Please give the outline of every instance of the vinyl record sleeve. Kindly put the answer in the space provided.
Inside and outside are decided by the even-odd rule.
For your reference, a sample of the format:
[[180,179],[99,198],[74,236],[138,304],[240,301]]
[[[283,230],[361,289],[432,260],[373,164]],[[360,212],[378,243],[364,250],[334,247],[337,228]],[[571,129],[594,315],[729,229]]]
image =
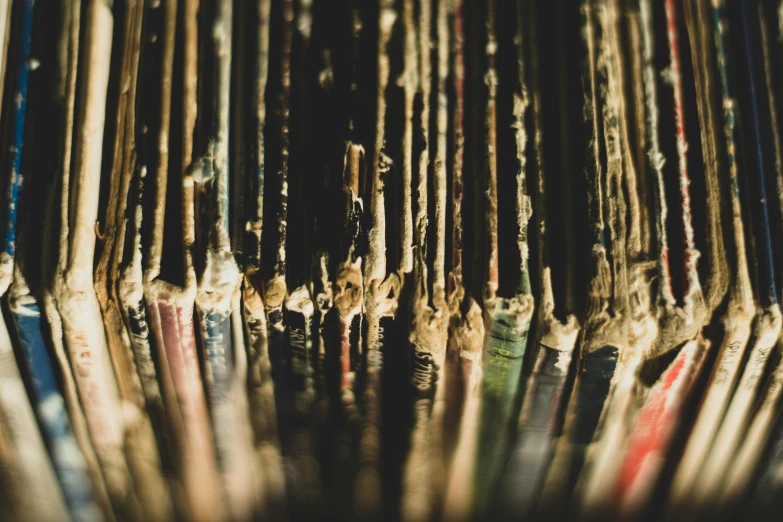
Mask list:
[[[596,6],[589,2],[581,2],[582,84],[584,96],[584,123],[589,145],[586,151],[585,165],[588,187],[588,215],[591,234],[590,282],[588,289],[588,301],[581,339],[577,373],[565,417],[563,431],[558,441],[543,492],[542,507],[551,510],[561,495],[570,496],[583,466],[589,444],[599,436],[613,386],[620,376],[629,332],[628,316],[629,304],[625,254],[627,229],[625,219],[626,203],[621,189],[623,180],[623,151],[616,146],[620,138],[617,90],[607,83],[608,67],[614,59],[607,33],[609,24],[614,22],[615,13],[608,11],[606,5]],[[606,166],[601,161],[602,147],[606,147]]]
[[744,197],[753,202],[750,206],[750,218],[754,239],[751,258],[756,266],[754,283],[755,299],[758,309],[754,324],[746,363],[740,374],[738,383],[694,487],[695,501],[707,505],[719,497],[724,478],[746,432],[770,352],[776,346],[781,328],[781,315],[778,303],[772,255],[766,191],[764,142],[762,136],[763,119],[761,113],[767,100],[763,95],[763,75],[758,37],[758,13],[748,4],[741,4],[736,29],[737,44],[747,61],[743,69],[746,73],[746,93],[740,98],[747,101],[748,111],[742,115],[742,121],[749,130],[742,144],[746,158],[749,193]]
[[230,215],[229,148],[231,104],[231,86],[233,22],[233,8],[231,2],[218,2],[214,5],[203,5],[213,18],[207,26],[212,30],[202,34],[203,53],[211,53],[211,61],[203,60],[202,64],[211,64],[200,77],[203,93],[212,98],[201,101],[212,106],[195,131],[205,147],[203,155],[195,159],[193,165],[196,178],[196,203],[199,210],[196,222],[196,247],[205,249],[197,253],[205,256],[199,276],[195,303],[199,321],[199,332],[203,353],[203,376],[219,469],[222,475],[225,496],[231,517],[241,520],[250,519],[259,507],[256,467],[252,458],[250,430],[245,407],[247,403],[246,388],[238,378],[234,352],[244,344],[233,339],[231,315],[240,293],[241,275],[232,251],[230,232]]
[[242,309],[245,331],[248,366],[248,398],[255,450],[258,456],[268,508],[273,512],[284,504],[285,485],[280,448],[276,398],[279,392],[273,379],[272,358],[270,338],[279,343],[279,328],[271,329],[268,324],[262,268],[262,235],[264,228],[264,215],[266,172],[266,150],[265,137],[267,106],[266,92],[267,88],[269,63],[271,0],[261,0],[250,13],[257,22],[256,32],[248,36],[248,45],[254,54],[252,86],[249,98],[255,107],[249,126],[252,138],[249,144],[251,158],[246,176],[246,184],[251,194],[246,199],[245,228],[248,232],[244,242],[244,277],[242,291]]
[[[548,227],[536,227],[538,258],[538,286],[540,293],[537,309],[531,371],[525,383],[524,397],[519,416],[516,437],[501,485],[500,502],[505,513],[528,513],[534,507],[551,459],[555,434],[558,430],[558,419],[567,394],[565,387],[579,330],[579,324],[575,315],[570,312],[563,321],[555,315],[555,308],[567,311],[567,303],[557,303],[553,292],[552,255],[553,241],[569,241],[568,237],[556,237]],[[533,3],[518,1],[517,50],[518,73],[519,77],[514,106],[518,140],[524,145],[525,110],[533,112],[532,138],[535,153],[529,164],[535,173],[536,189],[533,195],[533,211],[548,221],[548,191],[554,191],[562,202],[565,197],[563,187],[548,184],[549,180],[555,179],[548,171],[544,158],[542,97],[540,64],[537,54],[543,44],[538,41],[540,31],[537,27],[537,10]],[[525,149],[521,149],[519,161],[523,166]],[[551,211],[556,214],[562,210],[557,208]]]
[[[185,499],[187,516],[200,520],[210,520],[224,516],[226,510],[223,488],[218,474],[213,435],[209,420],[200,363],[197,350],[194,311],[196,292],[196,278],[191,251],[195,238],[193,159],[194,155],[193,134],[199,109],[196,89],[199,78],[198,59],[199,54],[197,13],[201,3],[196,0],[185,2],[180,12],[178,2],[172,1],[148,6],[148,20],[154,15],[158,19],[161,42],[157,57],[147,60],[158,60],[159,75],[150,77],[152,92],[159,101],[160,110],[149,114],[149,128],[156,129],[155,141],[148,145],[148,164],[141,166],[144,176],[154,173],[149,188],[155,196],[141,219],[151,221],[150,243],[138,260],[143,264],[132,272],[126,272],[136,289],[124,306],[138,308],[138,269],[142,269],[142,287],[148,322],[158,354],[159,381],[169,425],[176,450],[176,460]],[[181,231],[167,231],[182,241],[182,257],[174,260],[181,263],[181,280],[172,282],[162,275],[163,248],[166,212],[179,213]],[[181,96],[172,96],[176,49],[181,51],[182,61],[176,63],[184,75]],[[181,201],[181,206],[166,207],[168,180],[173,175],[178,180],[181,194],[174,194],[172,200]],[[171,136],[172,114],[182,114],[182,136]],[[173,158],[169,153],[169,140],[181,140],[182,158]],[[181,102],[182,112],[171,109],[177,99]],[[180,34],[176,32],[178,17],[183,28]],[[142,249],[142,243],[134,241],[134,248]],[[179,172],[168,165],[179,165]]]
[[[0,413],[2,428],[0,432],[0,473],[4,479],[3,503],[8,509],[8,514],[18,520],[69,520],[69,506],[59,483],[35,416],[18,364],[4,318],[0,317]],[[11,113],[4,113],[4,120],[9,120],[8,135],[13,146],[6,158],[9,163],[7,187],[9,191],[3,196],[6,209],[3,246],[0,262],[0,295],[5,294],[11,281],[16,249],[17,211],[21,174],[22,146],[25,142],[25,111],[27,106],[34,7],[32,1],[21,3],[14,12],[8,2],[0,6],[0,54],[2,58],[0,84],[4,84],[7,75],[13,86],[14,99],[19,101],[11,105]],[[74,489],[66,489],[70,501],[74,501]],[[16,39],[11,46],[8,38],[12,33]],[[16,51],[16,57],[8,52],[10,47]],[[77,514],[79,506],[72,504]]]
[[[128,335],[119,297],[120,264],[123,256],[126,223],[125,219],[130,181],[135,167],[136,101],[144,8],[141,2],[128,2],[121,17],[125,24],[118,29],[123,45],[120,64],[119,81],[122,91],[110,90],[109,99],[116,102],[117,109],[114,142],[114,151],[108,180],[109,196],[101,223],[103,228],[99,236],[98,261],[94,274],[94,287],[102,312],[109,350],[114,368],[121,400],[126,408],[127,424],[125,433],[127,459],[144,518],[151,520],[167,520],[173,516],[173,506],[161,462],[161,455],[168,455],[168,447],[159,448],[159,440],[165,444],[165,432],[156,437],[148,410],[136,359],[134,355],[132,337]],[[149,359],[142,349],[141,354],[142,373],[149,373]],[[160,431],[165,429],[159,421],[157,427]],[[150,385],[149,376],[145,375],[148,389]]]
[[18,368],[4,320],[0,319],[0,414],[2,418],[2,430],[0,434],[0,466],[2,475],[7,476],[13,475],[13,481],[3,493],[3,504],[9,508],[11,516],[18,520],[69,520],[69,514],[45,447]]
[[[684,451],[673,479],[670,497],[672,507],[680,506],[686,501],[701,464],[706,457],[725,411],[728,406],[735,384],[739,378],[742,360],[751,332],[751,324],[755,310],[749,274],[745,241],[745,228],[742,218],[739,171],[736,157],[737,131],[736,95],[731,80],[731,63],[728,46],[729,25],[724,22],[725,12],[722,2],[714,2],[709,6],[704,2],[697,2],[697,22],[709,24],[715,38],[715,52],[722,104],[722,137],[725,148],[730,204],[732,211],[732,230],[734,267],[733,284],[729,289],[729,305],[724,320],[725,333],[718,349],[717,357]],[[709,31],[706,27],[701,38],[705,38]]]
[[78,41],[80,32],[84,33],[84,47],[71,49],[74,54],[68,68],[69,81],[75,81],[77,65],[81,79],[79,96],[69,87],[67,104],[75,103],[77,117],[71,121],[66,115],[66,125],[74,124],[72,138],[67,134],[61,177],[60,228],[57,264],[51,292],[58,315],[54,337],[64,339],[91,440],[104,474],[113,506],[124,516],[135,516],[138,500],[133,490],[125,450],[124,434],[126,425],[122,412],[118,386],[103,327],[99,303],[93,287],[93,261],[96,244],[95,221],[97,217],[102,155],[102,147],[114,16],[110,4],[96,0],[88,3],[81,21],[78,5],[73,8],[70,29],[71,37]]

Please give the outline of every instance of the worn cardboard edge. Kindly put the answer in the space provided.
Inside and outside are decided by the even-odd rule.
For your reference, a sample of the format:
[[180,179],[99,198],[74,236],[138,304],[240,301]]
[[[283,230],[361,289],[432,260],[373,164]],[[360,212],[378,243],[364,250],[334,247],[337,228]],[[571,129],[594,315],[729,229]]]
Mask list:
[[397,81],[403,86],[405,114],[402,142],[403,160],[402,159],[403,207],[401,223],[401,253],[400,270],[404,273],[412,273],[414,266],[414,256],[413,252],[414,238],[414,230],[412,198],[413,146],[414,139],[413,134],[414,100],[420,83],[420,74],[417,68],[418,58],[417,53],[415,16],[413,0],[403,0],[404,48],[404,66],[402,75]]
[[739,377],[741,364],[746,347],[750,338],[753,315],[743,307],[736,306],[732,307],[730,301],[730,307],[724,319],[724,335],[718,350],[717,358],[699,406],[699,410],[689,434],[688,440],[674,476],[669,495],[670,503],[674,506],[679,506],[686,502],[703,462],[706,457],[724,414],[731,400],[731,394]]
[[[750,484],[767,447],[774,428],[783,389],[783,365],[779,361],[769,377],[758,408],[754,413],[748,429],[727,471],[727,476],[721,488],[720,495],[720,500],[723,505],[732,505],[740,500],[747,490]],[[782,340],[779,338],[775,349],[779,351],[783,348]]]
[[76,91],[76,75],[79,51],[79,31],[81,24],[81,10],[75,5],[64,2],[63,18],[59,39],[60,44],[58,89],[57,94],[63,111],[63,151],[59,162],[61,170],[55,181],[55,187],[60,189],[59,198],[55,190],[51,195],[50,211],[59,213],[60,228],[56,231],[48,225],[44,245],[44,273],[43,308],[50,332],[57,365],[62,376],[63,394],[76,439],[87,461],[88,467],[104,517],[108,520],[114,520],[114,513],[108,486],[104,477],[94,448],[91,442],[86,417],[78,395],[78,390],[70,362],[70,355],[64,344],[63,325],[57,307],[54,288],[56,280],[60,273],[55,266],[62,266],[66,263],[67,255],[68,218],[67,214],[73,140]]
[[747,362],[741,373],[737,387],[729,403],[724,417],[694,485],[692,500],[700,505],[719,495],[721,486],[729,467],[731,458],[736,452],[743,436],[746,432],[753,405],[770,352],[775,346],[780,333],[783,321],[779,305],[774,305],[760,311],[754,322],[752,340]]
[[162,37],[163,37],[160,90],[161,98],[157,151],[158,160],[155,167],[156,198],[153,205],[152,226],[153,234],[147,258],[146,278],[153,279],[159,274],[163,247],[166,197],[169,166],[169,147],[172,99],[174,50],[176,41],[177,2],[167,2],[163,5],[166,10]]

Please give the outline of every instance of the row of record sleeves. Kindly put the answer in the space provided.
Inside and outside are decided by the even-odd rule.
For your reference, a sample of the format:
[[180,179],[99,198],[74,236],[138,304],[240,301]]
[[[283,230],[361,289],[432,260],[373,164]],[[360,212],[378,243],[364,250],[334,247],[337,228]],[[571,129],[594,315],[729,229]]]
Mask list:
[[0,0],[0,521],[402,520],[408,522],[543,519],[681,520],[780,520],[783,496],[783,1],[770,0]]

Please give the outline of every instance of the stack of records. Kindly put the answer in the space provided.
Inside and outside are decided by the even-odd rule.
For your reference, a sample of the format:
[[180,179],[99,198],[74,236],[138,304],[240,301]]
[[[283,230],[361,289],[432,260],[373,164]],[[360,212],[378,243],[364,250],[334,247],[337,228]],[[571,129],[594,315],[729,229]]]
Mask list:
[[385,521],[426,522],[541,519],[681,520],[726,519],[779,520],[783,502],[783,0],[0,0],[0,521]]

